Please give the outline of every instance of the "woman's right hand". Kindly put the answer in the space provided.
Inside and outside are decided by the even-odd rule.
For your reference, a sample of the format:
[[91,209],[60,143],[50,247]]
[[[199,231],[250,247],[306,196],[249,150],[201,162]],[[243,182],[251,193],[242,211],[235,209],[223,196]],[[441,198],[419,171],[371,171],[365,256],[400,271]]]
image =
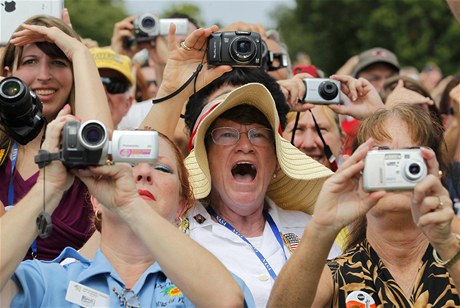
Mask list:
[[[77,121],[76,117],[71,114],[71,109],[69,105],[65,105],[62,110],[58,113],[57,117],[47,125],[45,139],[42,145],[42,150],[46,150],[50,153],[57,153],[60,151],[61,141],[60,143],[63,128],[66,122],[71,121]],[[63,192],[69,189],[73,182],[74,176],[68,172],[64,165],[59,161],[52,161],[41,170],[37,182],[44,182],[46,187],[52,187],[58,191]]]
[[[184,44],[191,49],[187,50],[176,43],[175,34],[176,28],[174,24],[170,25],[168,37],[168,59],[164,70],[162,83],[158,92],[157,97],[162,97],[174,92],[188,80],[196,70],[200,62],[204,65],[196,80],[196,89],[197,91],[225,73],[232,70],[232,66],[224,65],[209,68],[206,67],[206,60],[207,39],[212,33],[218,30],[218,27],[214,25],[208,28],[202,28],[195,30],[185,39]],[[190,83],[183,91],[182,95],[187,98],[193,94],[193,83]]]
[[373,147],[374,141],[370,139],[359,146],[357,150],[349,157],[345,161],[337,171],[325,182],[317,199],[312,221],[318,226],[326,231],[337,233],[345,226],[366,213],[370,208],[376,204],[379,199],[385,195],[385,191],[377,191],[370,193],[363,191],[362,186],[361,172],[364,167],[364,160],[369,150]]
[[69,60],[72,60],[75,53],[79,51],[87,51],[86,46],[81,42],[72,36],[68,35],[57,27],[49,27],[36,25],[22,24],[23,30],[13,33],[12,38],[10,41],[13,45],[18,46],[22,46],[38,42],[47,42],[55,44],[61,49]]

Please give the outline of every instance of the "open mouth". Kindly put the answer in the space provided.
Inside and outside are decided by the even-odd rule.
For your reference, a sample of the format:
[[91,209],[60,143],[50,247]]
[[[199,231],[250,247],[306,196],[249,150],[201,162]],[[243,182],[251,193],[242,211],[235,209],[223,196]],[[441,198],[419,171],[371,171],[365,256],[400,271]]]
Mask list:
[[231,172],[233,176],[237,181],[244,182],[250,182],[254,180],[257,174],[257,170],[255,165],[251,163],[243,162],[239,162],[233,166]]

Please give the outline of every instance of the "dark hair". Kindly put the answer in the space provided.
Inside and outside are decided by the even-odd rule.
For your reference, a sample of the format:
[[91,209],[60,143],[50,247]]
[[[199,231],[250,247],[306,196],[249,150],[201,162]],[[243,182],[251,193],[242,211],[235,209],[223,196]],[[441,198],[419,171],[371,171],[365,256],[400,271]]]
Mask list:
[[218,89],[226,85],[239,86],[254,82],[263,84],[270,92],[275,102],[280,121],[281,128],[284,130],[287,121],[286,116],[289,111],[289,107],[286,102],[285,97],[278,83],[262,69],[258,68],[233,68],[233,70],[224,74],[190,97],[186,106],[185,117],[185,123],[189,133],[192,131],[196,121],[203,108],[208,102],[208,97]]
[[450,110],[452,107],[450,103],[450,91],[459,84],[460,84],[460,74],[455,74],[452,78],[447,84],[443,90],[439,104],[439,110],[441,114],[450,114]]
[[[442,147],[445,146],[443,136],[443,130],[442,125],[434,121],[421,105],[401,103],[393,106],[387,109],[381,109],[362,122],[358,131],[353,149],[354,151],[361,144],[371,137],[378,141],[391,138],[385,129],[385,125],[388,119],[398,118],[407,124],[409,129],[409,133],[412,140],[417,142],[418,145],[431,148],[435,153],[439,164],[440,170],[444,172],[447,170],[446,165],[442,157]],[[353,248],[366,237],[366,217],[362,216],[353,222],[349,227],[349,235],[347,239],[345,250]]]

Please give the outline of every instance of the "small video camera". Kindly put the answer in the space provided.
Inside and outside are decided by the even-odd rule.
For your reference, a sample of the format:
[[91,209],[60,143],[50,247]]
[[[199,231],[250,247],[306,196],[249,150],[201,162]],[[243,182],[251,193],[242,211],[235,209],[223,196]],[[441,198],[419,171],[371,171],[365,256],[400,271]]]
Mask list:
[[238,31],[228,31],[224,32],[215,32],[208,38],[207,59],[209,65],[213,66],[224,65],[230,65],[234,67],[261,67],[262,65],[263,48],[264,48],[260,34],[256,32]]
[[365,166],[363,172],[363,188],[365,191],[386,190],[390,191],[395,190],[412,190],[418,182],[420,182],[427,174],[427,167],[419,149],[401,149],[399,150],[373,150],[369,151],[365,159]]
[[15,77],[7,77],[0,81],[0,123],[4,131],[19,144],[24,145],[34,139],[39,133],[45,123],[45,119],[42,114],[42,103],[35,93],[29,89],[27,85],[20,79]]
[[174,23],[176,27],[176,35],[188,35],[188,19],[184,18],[158,18],[157,16],[147,13],[137,17],[133,23],[134,28],[133,31],[134,38],[125,38],[124,43],[126,47],[131,47],[135,42],[138,43],[151,41],[153,39],[158,36],[163,36],[168,34],[170,24]]
[[325,105],[330,104],[340,104],[340,81],[330,79],[314,78],[304,78],[303,81],[306,91],[305,96],[303,99],[303,103],[321,104]]
[[103,123],[94,120],[82,123],[75,121],[67,122],[63,129],[62,135],[61,160],[66,167],[71,168],[85,168],[91,166],[104,165],[109,159],[113,162],[125,162],[134,163],[147,162],[151,163],[157,160],[158,156],[158,133],[155,131],[131,131],[115,130],[112,135],[112,141],[109,141],[107,130]]

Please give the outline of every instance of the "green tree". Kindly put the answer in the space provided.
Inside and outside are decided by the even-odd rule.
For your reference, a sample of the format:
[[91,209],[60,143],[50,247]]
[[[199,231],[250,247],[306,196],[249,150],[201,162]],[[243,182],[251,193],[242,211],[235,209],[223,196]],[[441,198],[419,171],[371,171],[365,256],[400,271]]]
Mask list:
[[73,28],[84,38],[90,38],[97,41],[100,46],[104,46],[109,45],[112,36],[114,24],[127,16],[124,6],[123,1],[119,0],[66,0],[65,5],[69,12]]
[[427,62],[432,61],[438,64],[442,69],[444,74],[450,74],[460,71],[460,47],[457,43],[460,39],[460,26],[453,17],[445,1],[435,0],[298,0],[296,9],[282,8],[272,13],[273,17],[277,22],[280,32],[290,49],[291,58],[299,51],[304,51],[310,55],[314,64],[321,68],[328,74],[334,73],[349,57],[369,48],[379,46],[387,48],[395,52],[403,66],[410,65],[421,69]]

